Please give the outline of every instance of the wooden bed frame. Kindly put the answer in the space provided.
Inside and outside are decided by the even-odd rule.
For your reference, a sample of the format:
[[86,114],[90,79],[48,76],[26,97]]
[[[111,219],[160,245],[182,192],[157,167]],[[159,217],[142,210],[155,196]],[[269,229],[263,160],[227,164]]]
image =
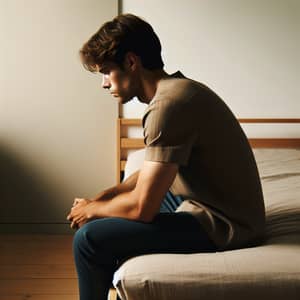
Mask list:
[[[127,160],[128,150],[136,150],[144,148],[143,138],[132,138],[128,137],[128,127],[134,127],[141,128],[142,124],[141,119],[136,119],[118,118],[117,123],[117,184],[121,181],[125,166]],[[300,138],[250,138],[249,141],[252,148],[300,148]],[[294,123],[292,124],[300,123],[300,119],[265,119],[257,118],[255,119],[238,119],[240,123],[253,123],[257,124],[268,123],[276,124],[281,123]]]

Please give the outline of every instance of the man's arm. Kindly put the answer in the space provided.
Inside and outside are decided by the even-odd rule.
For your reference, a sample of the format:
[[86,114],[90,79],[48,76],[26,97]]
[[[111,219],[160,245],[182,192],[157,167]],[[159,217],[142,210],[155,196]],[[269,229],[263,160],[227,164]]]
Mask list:
[[[82,202],[72,208],[68,218],[74,224],[81,224],[91,219],[107,217],[119,217],[146,222],[150,222],[158,212],[163,198],[174,180],[177,173],[178,168],[177,164],[145,161],[138,175],[134,189],[125,191],[116,195],[108,201],[98,201]],[[130,182],[134,183],[133,178]]]
[[112,198],[122,193],[131,191],[135,188],[140,171],[138,170],[129,176],[126,180],[121,183],[114,186],[103,191],[98,194],[93,198],[91,200],[96,201],[113,199]]

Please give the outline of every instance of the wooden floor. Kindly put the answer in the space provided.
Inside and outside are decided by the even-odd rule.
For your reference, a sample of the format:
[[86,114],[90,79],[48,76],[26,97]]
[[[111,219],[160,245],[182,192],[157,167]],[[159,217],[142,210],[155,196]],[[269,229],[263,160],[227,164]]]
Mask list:
[[[79,300],[78,293],[77,280],[72,253],[72,236],[68,235],[0,235],[0,300]],[[111,298],[115,298],[114,292]]]

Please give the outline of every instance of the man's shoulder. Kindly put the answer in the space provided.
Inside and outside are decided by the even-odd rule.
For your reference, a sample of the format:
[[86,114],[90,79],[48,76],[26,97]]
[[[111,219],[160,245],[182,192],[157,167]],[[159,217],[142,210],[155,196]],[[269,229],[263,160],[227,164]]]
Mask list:
[[157,106],[181,105],[185,101],[191,97],[196,91],[198,89],[193,81],[185,78],[171,78],[160,83],[157,89],[156,93],[154,97],[150,103],[150,107],[159,105]]
[[161,91],[159,90],[177,93],[183,90],[183,91],[196,90],[200,90],[204,87],[201,83],[191,79],[183,77],[184,78],[170,78],[166,80],[163,80],[159,86],[158,91],[159,92]]
[[188,122],[192,121],[194,114],[199,113],[201,109],[201,99],[198,84],[189,79],[183,78],[172,78],[162,83],[155,96],[149,104],[144,113],[143,118],[143,122],[144,128],[148,126],[157,126],[158,123],[162,126],[171,123],[174,131],[176,126],[183,126],[181,121]]

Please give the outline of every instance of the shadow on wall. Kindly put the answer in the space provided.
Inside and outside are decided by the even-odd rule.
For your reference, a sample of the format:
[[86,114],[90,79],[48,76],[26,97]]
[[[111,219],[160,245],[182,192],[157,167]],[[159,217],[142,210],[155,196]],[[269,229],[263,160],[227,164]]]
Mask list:
[[43,180],[43,176],[39,175],[35,169],[27,164],[11,151],[0,145],[0,180],[1,184],[0,195],[1,200],[0,221],[1,226],[9,227],[12,224],[19,224],[21,229],[21,224],[28,223],[61,223],[65,213],[55,206],[55,202],[53,200],[58,195],[55,195],[56,188],[50,183]]

